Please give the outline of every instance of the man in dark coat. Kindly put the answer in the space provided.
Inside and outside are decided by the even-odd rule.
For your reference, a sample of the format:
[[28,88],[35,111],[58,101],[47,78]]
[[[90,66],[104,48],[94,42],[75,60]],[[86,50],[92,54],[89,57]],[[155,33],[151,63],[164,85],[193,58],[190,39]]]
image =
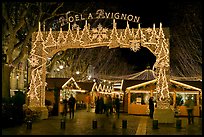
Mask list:
[[64,99],[63,102],[64,106],[63,110],[63,114],[66,118],[67,114],[68,106],[68,102],[67,99]]
[[104,113],[104,101],[102,95],[99,100],[99,112],[100,114]]
[[119,118],[120,110],[120,101],[118,95],[117,95],[114,102],[115,107],[117,115],[118,119]]
[[68,102],[69,106],[70,118],[71,119],[75,118],[74,117],[74,108],[76,101],[72,94],[71,93],[71,97],[70,97]]
[[149,115],[151,119],[153,118],[154,108],[154,106],[153,97],[150,97],[149,102],[149,106],[150,114]]

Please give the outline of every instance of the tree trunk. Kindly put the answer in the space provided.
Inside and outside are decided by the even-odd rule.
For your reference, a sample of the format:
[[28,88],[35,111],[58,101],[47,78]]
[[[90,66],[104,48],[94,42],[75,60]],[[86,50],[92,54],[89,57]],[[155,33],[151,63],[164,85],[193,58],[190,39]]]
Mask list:
[[10,96],[10,69],[8,65],[9,64],[2,64],[2,98],[9,98]]

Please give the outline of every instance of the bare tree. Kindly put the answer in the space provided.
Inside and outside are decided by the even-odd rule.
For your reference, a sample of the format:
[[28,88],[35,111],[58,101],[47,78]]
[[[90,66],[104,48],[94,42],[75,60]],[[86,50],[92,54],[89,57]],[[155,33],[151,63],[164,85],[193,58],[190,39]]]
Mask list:
[[2,81],[6,81],[2,84],[2,97],[9,97],[10,85],[10,74],[15,67],[17,67],[18,63],[28,57],[28,51],[31,47],[31,43],[32,33],[38,30],[38,22],[45,22],[57,16],[63,15],[58,13],[58,11],[63,5],[63,3],[59,3],[51,2],[48,3],[44,2],[37,2],[33,3],[23,2],[3,2],[2,5],[2,18],[3,16],[2,25],[2,47],[3,51],[2,53],[5,58],[4,63],[2,67]]

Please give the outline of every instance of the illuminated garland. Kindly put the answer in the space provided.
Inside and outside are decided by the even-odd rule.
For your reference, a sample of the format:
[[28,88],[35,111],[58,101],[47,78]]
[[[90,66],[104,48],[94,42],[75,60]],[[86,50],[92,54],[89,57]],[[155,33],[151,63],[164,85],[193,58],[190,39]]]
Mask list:
[[90,44],[92,40],[90,34],[89,30],[90,30],[88,26],[87,20],[86,19],[85,24],[84,29],[83,29],[80,41],[81,41],[83,47],[85,47],[85,46]]
[[[128,21],[127,20],[127,25],[125,30],[124,33],[124,38],[122,32],[121,33],[120,42],[121,40],[123,44],[124,42],[126,46],[129,46],[131,42],[129,41],[131,40],[134,38],[133,34],[135,33],[130,30]],[[133,31],[134,31],[134,30],[133,29]],[[133,46],[134,46],[134,45],[133,44]]]
[[115,18],[113,21],[113,28],[110,36],[110,40],[109,45],[108,43],[109,48],[115,48],[119,46],[120,45],[118,41],[119,41],[118,38],[118,34],[116,26],[118,24],[115,22]]
[[[61,50],[64,50],[68,48],[89,48],[102,46],[106,45],[110,48],[122,47],[125,48],[130,48],[134,51],[138,51],[141,46],[148,48],[156,57],[156,61],[153,67],[153,69],[157,78],[157,85],[156,89],[158,93],[158,101],[164,102],[168,102],[169,95],[168,86],[169,81],[167,75],[169,75],[169,50],[168,43],[166,43],[166,39],[161,24],[159,29],[156,30],[154,24],[153,29],[141,29],[140,24],[138,24],[138,29],[134,32],[134,28],[130,29],[128,22],[125,30],[117,29],[115,19],[113,19],[113,29],[111,30],[104,28],[99,24],[98,27],[91,30],[90,25],[85,20],[85,26],[81,32],[79,26],[75,23],[73,28],[77,30],[71,30],[70,24],[67,32],[66,33],[60,29],[60,32],[55,32],[53,33],[51,28],[49,33],[42,33],[40,29],[40,22],[39,25],[39,29],[37,33],[37,37],[33,36],[34,40],[33,46],[31,51],[31,55],[29,59],[32,68],[31,77],[30,89],[27,96],[30,96],[30,104],[33,106],[44,106],[45,98],[45,89],[46,81],[45,83],[46,75],[46,64],[47,58],[52,56]],[[109,87],[100,85],[98,86],[95,85],[96,90],[110,92],[114,89],[110,85]],[[43,41],[43,35],[47,39]],[[118,37],[118,33],[122,34]],[[157,30],[159,31],[157,35]],[[36,33],[33,34],[36,35]]]
[[67,85],[71,83],[73,83],[76,87],[77,89],[81,89],[78,85],[73,77],[72,77],[61,87],[64,88],[69,87]]
[[157,40],[157,50],[156,48],[155,53],[157,56],[156,63],[154,64],[153,69],[156,69],[155,72],[157,76],[157,83],[156,87],[157,95],[158,104],[158,108],[169,108],[170,106],[169,101],[170,103],[169,89],[168,87],[169,79],[167,79],[166,71],[167,73],[169,70],[169,53],[168,44],[166,43],[166,39],[164,38],[164,34],[162,28],[162,24],[160,24],[159,37]]
[[[105,85],[105,83],[102,87],[102,84],[100,84],[94,83],[93,88],[92,86],[92,91],[96,91],[102,93],[110,93],[114,90],[112,86]],[[97,87],[97,85],[98,85],[98,86]]]
[[[39,29],[38,33],[36,37],[36,40],[33,45],[34,45],[31,51],[30,59],[28,59],[32,67],[31,70],[31,81],[30,85],[29,90],[27,93],[28,97],[30,97],[29,104],[32,107],[43,106],[41,107],[45,106],[45,89],[46,81],[45,83],[46,73],[43,72],[46,71],[46,67],[45,69],[47,59],[43,56],[46,52],[44,48],[44,43],[43,36],[40,30],[40,22],[39,25]],[[45,68],[44,69],[44,70],[41,69]]]

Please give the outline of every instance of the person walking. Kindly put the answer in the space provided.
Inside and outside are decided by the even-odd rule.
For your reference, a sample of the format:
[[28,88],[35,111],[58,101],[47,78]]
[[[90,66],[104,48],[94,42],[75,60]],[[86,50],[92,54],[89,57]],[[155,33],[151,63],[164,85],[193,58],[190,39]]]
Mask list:
[[108,117],[108,99],[107,95],[104,95],[104,112]]
[[117,116],[119,120],[120,108],[120,100],[118,96],[117,94],[114,102],[115,108],[117,115]]
[[103,114],[104,110],[103,112],[104,105],[104,101],[102,95],[99,100],[99,113],[102,114]]
[[153,97],[150,97],[149,100],[149,108],[150,112],[149,115],[152,120],[153,118],[154,108],[154,104]]
[[[108,111],[107,112],[109,112],[110,116],[113,112],[113,103],[111,95],[109,95],[107,99],[108,101],[108,109],[107,107]],[[108,113],[107,114],[108,117]]]
[[63,116],[67,117],[65,116],[67,116],[68,108],[68,103],[67,99],[64,99],[63,102],[64,106],[63,111]]
[[71,119],[75,118],[74,117],[74,109],[76,101],[76,100],[71,93],[71,97],[70,97],[68,102],[69,106],[70,118]]
[[100,101],[100,100],[99,96],[98,96],[95,102],[95,113],[98,114],[99,114],[99,107],[100,103],[99,105]]
[[88,95],[86,97],[86,108],[87,112],[90,112],[91,106],[91,98],[88,92]]
[[185,104],[187,110],[188,116],[188,124],[193,124],[194,122],[194,118],[193,113],[194,103],[192,99],[190,98],[192,97],[189,97]]

